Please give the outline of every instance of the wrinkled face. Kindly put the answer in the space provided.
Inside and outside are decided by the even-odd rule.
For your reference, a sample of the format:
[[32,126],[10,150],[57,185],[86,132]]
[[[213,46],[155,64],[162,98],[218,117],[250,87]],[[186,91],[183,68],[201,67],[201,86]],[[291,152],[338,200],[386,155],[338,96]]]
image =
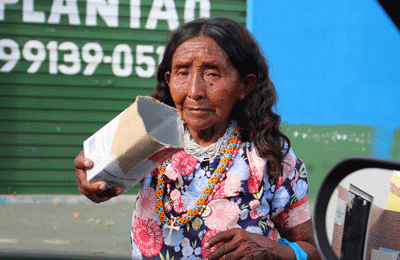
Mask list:
[[227,55],[223,50],[213,39],[206,36],[200,36],[189,39],[178,47],[172,58],[172,64],[171,71],[165,74],[166,81],[169,85],[172,98],[183,119],[186,123],[190,131],[199,131],[221,129],[224,131],[229,121],[231,111],[237,101],[245,98],[249,91],[244,80],[239,77],[239,72],[233,66],[228,59]]

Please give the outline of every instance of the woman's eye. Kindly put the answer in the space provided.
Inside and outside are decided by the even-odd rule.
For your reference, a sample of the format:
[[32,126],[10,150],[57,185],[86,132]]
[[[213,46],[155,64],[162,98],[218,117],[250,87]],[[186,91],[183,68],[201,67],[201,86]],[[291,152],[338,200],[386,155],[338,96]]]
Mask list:
[[178,70],[177,75],[182,76],[187,76],[188,74],[188,72],[183,70],[180,71],[179,72]]
[[206,74],[207,76],[214,77],[219,77],[219,74],[215,72],[210,72]]

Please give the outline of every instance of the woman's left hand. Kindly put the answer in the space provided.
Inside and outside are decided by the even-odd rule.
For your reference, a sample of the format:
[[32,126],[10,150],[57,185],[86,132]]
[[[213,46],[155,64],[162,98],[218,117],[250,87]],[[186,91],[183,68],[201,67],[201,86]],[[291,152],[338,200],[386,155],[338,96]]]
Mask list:
[[[210,238],[204,246],[207,250],[216,246],[216,250],[209,254],[208,259],[213,260],[219,259],[224,256],[223,260],[234,259],[249,259],[253,260],[258,259],[296,259],[296,254],[289,246],[281,244],[262,235],[249,232],[239,228],[235,228],[230,230],[221,232]],[[280,235],[286,238],[290,241],[295,241],[307,255],[309,259],[321,259],[315,246],[312,230],[312,221],[308,219],[308,221],[290,228],[278,228]]]
[[240,228],[235,228],[230,230],[219,233],[209,239],[205,245],[205,247],[209,249],[217,245],[216,250],[210,253],[207,259],[212,260],[220,259],[221,257],[225,256],[224,260],[225,259],[274,259],[267,256],[269,255],[273,256],[276,249],[276,245],[277,243],[266,237],[259,234],[249,232]]

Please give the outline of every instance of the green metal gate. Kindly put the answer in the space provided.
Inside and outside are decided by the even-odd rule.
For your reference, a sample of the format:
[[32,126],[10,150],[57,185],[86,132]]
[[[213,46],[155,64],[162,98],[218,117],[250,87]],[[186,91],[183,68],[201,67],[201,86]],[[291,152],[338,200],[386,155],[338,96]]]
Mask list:
[[150,95],[155,84],[155,76],[156,68],[163,54],[165,41],[172,30],[185,21],[200,17],[228,17],[245,25],[246,19],[246,0],[238,0],[55,0],[1,0],[0,5],[0,147],[0,194],[17,193],[31,194],[38,193],[79,193],[75,181],[73,160],[82,149],[82,142],[133,102],[137,95]]

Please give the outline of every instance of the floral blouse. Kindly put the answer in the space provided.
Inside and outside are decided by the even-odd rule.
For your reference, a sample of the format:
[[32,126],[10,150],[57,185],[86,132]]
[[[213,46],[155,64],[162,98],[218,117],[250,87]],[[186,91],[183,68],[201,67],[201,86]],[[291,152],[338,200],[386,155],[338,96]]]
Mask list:
[[[228,170],[224,179],[215,186],[216,191],[212,199],[208,202],[209,212],[203,216],[198,216],[185,226],[171,232],[171,243],[167,246],[165,242],[170,231],[161,224],[155,209],[156,189],[158,170],[157,168],[143,180],[141,186],[133,215],[131,238],[133,259],[160,259],[164,260],[193,259],[204,259],[216,248],[204,249],[203,245],[210,238],[219,232],[238,227],[250,232],[261,234],[276,241],[279,235],[277,225],[281,227],[292,227],[311,219],[310,210],[307,198],[308,182],[306,170],[303,162],[297,158],[291,149],[285,158],[283,174],[279,177],[277,181],[266,174],[266,160],[259,157],[252,143],[246,143],[241,144],[231,166]],[[178,216],[184,214],[188,209],[193,207],[219,162],[221,158],[217,157],[212,161],[203,161],[190,155],[183,150],[175,153],[164,174],[171,180],[177,180],[170,186],[171,214]]]

